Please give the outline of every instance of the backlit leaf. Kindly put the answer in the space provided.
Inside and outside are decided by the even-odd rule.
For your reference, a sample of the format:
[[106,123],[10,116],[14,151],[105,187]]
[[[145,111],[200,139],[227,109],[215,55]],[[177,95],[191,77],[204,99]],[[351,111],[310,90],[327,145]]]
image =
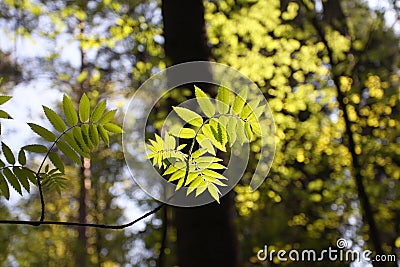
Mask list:
[[176,112],[178,116],[186,122],[194,126],[199,127],[203,124],[203,120],[201,116],[198,114],[186,108],[178,107],[173,107],[174,111]]
[[195,88],[195,93],[196,99],[201,109],[205,115],[209,118],[210,118],[215,115],[215,108],[207,94],[202,91],[201,89],[196,86],[194,86]]

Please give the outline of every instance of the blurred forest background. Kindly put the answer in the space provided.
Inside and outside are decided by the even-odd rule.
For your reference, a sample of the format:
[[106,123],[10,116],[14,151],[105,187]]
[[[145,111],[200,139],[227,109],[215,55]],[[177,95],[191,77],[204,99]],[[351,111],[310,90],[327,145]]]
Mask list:
[[[248,180],[257,163],[258,145],[251,146],[253,155],[242,184],[237,185],[233,193],[223,198],[222,204],[190,209],[165,208],[136,227],[122,231],[54,226],[39,227],[8,225],[0,225],[0,266],[180,266],[184,267],[209,266],[372,266],[364,262],[265,262],[259,261],[255,254],[266,245],[271,249],[313,249],[320,251],[336,244],[336,239],[345,238],[353,250],[369,249],[379,254],[399,254],[400,248],[400,22],[400,0],[371,1],[357,0],[153,0],[0,0],[0,76],[4,78],[0,88],[2,94],[12,94],[33,88],[66,93],[77,101],[85,91],[92,99],[107,98],[121,108],[126,100],[145,81],[155,73],[173,64],[196,60],[210,60],[225,64],[237,69],[257,83],[266,97],[275,116],[277,149],[274,162],[266,180],[256,192],[249,192]],[[110,150],[100,149],[82,170],[71,165],[67,171],[71,184],[60,196],[54,192],[46,192],[47,219],[103,223],[123,223],[155,207],[157,203],[145,195],[134,183],[126,169],[119,138],[115,138]],[[36,192],[10,202],[0,198],[1,219],[37,219],[41,210]],[[168,96],[174,104],[192,96],[189,89]],[[169,111],[167,106],[164,112],[158,112],[155,124]],[[392,263],[374,263],[374,266],[398,266]]]

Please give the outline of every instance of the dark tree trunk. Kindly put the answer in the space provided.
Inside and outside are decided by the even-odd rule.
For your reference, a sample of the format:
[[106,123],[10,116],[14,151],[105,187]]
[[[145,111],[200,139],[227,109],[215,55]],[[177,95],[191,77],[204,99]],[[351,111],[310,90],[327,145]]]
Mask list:
[[[177,229],[177,247],[179,266],[184,267],[221,267],[226,266],[233,267],[238,266],[238,258],[236,236],[234,224],[234,199],[231,193],[221,199],[221,204],[214,203],[204,206],[192,208],[174,208],[175,216],[175,225]],[[164,25],[165,49],[167,58],[169,59],[171,64],[175,64],[192,61],[207,60],[211,57],[210,50],[207,44],[207,39],[205,27],[203,2],[200,0],[164,0],[162,6]],[[211,90],[211,88],[204,87],[205,90]]]

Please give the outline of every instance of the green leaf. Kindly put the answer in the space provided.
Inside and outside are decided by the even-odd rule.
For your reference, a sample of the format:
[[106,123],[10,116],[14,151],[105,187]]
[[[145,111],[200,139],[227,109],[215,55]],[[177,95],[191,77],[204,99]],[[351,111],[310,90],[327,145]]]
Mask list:
[[20,170],[20,172],[24,174],[24,176],[28,178],[28,179],[32,184],[37,185],[37,180],[34,172],[31,170],[25,167],[22,167]]
[[70,126],[73,126],[77,124],[78,122],[78,117],[71,100],[67,95],[64,95],[63,100],[63,108],[64,112],[67,122]]
[[234,146],[233,145],[236,140],[237,135],[236,128],[237,122],[237,118],[233,117],[229,117],[228,123],[227,126],[227,132],[229,144],[230,146]]
[[22,195],[22,193],[21,186],[18,180],[14,174],[12,173],[10,169],[6,168],[4,169],[3,170],[3,174],[4,174],[8,181],[17,192],[21,195]]
[[213,163],[223,161],[222,159],[215,157],[207,156],[203,156],[205,157],[201,157],[197,159],[196,160],[197,163],[205,162],[209,163]]
[[49,158],[50,160],[58,170],[62,173],[66,172],[65,171],[64,165],[58,154],[54,152],[50,152],[49,154]]
[[236,129],[237,138],[241,145],[243,145],[243,143],[247,142],[247,140],[245,130],[245,124],[242,120],[238,120],[237,122]]
[[253,133],[250,125],[247,121],[245,124],[245,130],[246,136],[249,141],[251,141],[253,137]]
[[30,185],[27,177],[24,172],[23,173],[19,167],[13,167],[13,170],[14,174],[18,179],[21,184],[28,193],[30,192]]
[[106,100],[102,100],[104,101],[99,102],[96,106],[92,113],[91,118],[91,122],[95,123],[96,122],[100,120],[106,108]]
[[114,117],[117,111],[116,108],[115,110],[111,110],[106,112],[98,122],[100,124],[104,124],[110,122]]
[[185,176],[186,172],[185,170],[179,170],[181,169],[177,170],[171,175],[171,176],[168,181],[170,182],[183,178]]
[[22,149],[21,149],[18,154],[18,161],[21,165],[25,165],[26,163],[26,158],[25,151]]
[[204,182],[204,179],[200,176],[198,176],[189,186],[188,190],[187,191],[187,195],[188,195],[197,188],[200,184]]
[[2,110],[0,110],[0,118],[7,119],[13,119],[8,113]]
[[221,114],[225,114],[229,112],[230,98],[230,90],[225,87],[221,86],[218,91],[217,98],[215,99],[219,100],[217,102],[217,107],[219,111]]
[[194,86],[195,88],[195,93],[196,99],[201,109],[205,115],[209,118],[210,118],[215,115],[215,108],[207,94],[202,91],[201,89],[196,86]]
[[207,152],[213,155],[215,155],[215,150],[211,140],[206,137],[202,134],[198,134],[196,138],[196,140],[199,144],[199,145],[207,150]]
[[81,98],[80,100],[79,107],[79,117],[81,122],[85,122],[89,120],[90,114],[90,103],[89,99],[85,93],[84,93]]
[[0,188],[1,192],[8,201],[10,197],[9,187],[8,184],[5,179],[3,175],[0,172]]
[[189,128],[181,128],[179,131],[175,132],[170,132],[170,134],[177,137],[186,139],[190,139],[195,137],[196,133],[193,129]]
[[85,152],[88,153],[90,152],[90,149],[85,142],[84,137],[83,139],[82,131],[80,127],[75,127],[72,132],[75,140],[80,149]]
[[82,150],[76,141],[74,136],[73,133],[69,132],[67,132],[66,134],[65,132],[64,138],[67,143],[80,155],[87,158],[90,158],[90,154]]
[[89,127],[89,136],[92,143],[96,148],[99,144],[99,136],[98,131],[96,125],[92,124]]
[[185,185],[186,186],[188,185],[197,178],[200,174],[200,172],[190,172],[190,174],[189,172],[186,180]]
[[56,139],[56,135],[43,127],[33,123],[28,123],[28,124],[33,131],[40,136],[46,140],[50,142],[54,142]]
[[207,124],[202,127],[202,132],[212,143],[215,147],[222,151],[226,152],[226,147],[215,138],[218,137],[218,130],[215,129],[210,126],[210,124]]
[[207,187],[208,191],[213,198],[219,203],[220,203],[219,196],[219,191],[217,187],[212,183],[208,183]]
[[204,171],[203,169],[203,173],[206,175],[220,179],[226,179],[223,175],[212,170],[206,169]]
[[248,90],[244,89],[235,97],[234,102],[232,108],[232,110],[233,114],[237,115],[241,113],[244,106],[246,102],[247,95],[247,91]]
[[176,112],[178,116],[186,122],[192,125],[197,127],[201,127],[203,123],[203,121],[202,117],[198,114],[186,108],[178,107],[173,107],[174,111]]
[[12,97],[10,96],[0,96],[0,105],[1,105],[9,101]]
[[40,153],[42,154],[47,153],[48,149],[48,148],[42,145],[36,144],[32,144],[34,145],[28,145],[23,147],[22,149],[27,151],[36,153]]
[[81,125],[81,130],[83,138],[85,145],[89,148],[90,152],[94,147],[94,146],[91,141],[89,133],[89,128],[90,128],[88,124],[85,124]]
[[115,124],[111,123],[106,123],[103,126],[105,127],[103,128],[109,132],[116,133],[123,133],[123,131],[121,127]]
[[7,161],[9,163],[12,165],[16,164],[15,163],[15,158],[11,150],[5,143],[1,142],[2,146],[2,150]]
[[43,106],[43,109],[46,116],[50,122],[57,131],[62,132],[66,130],[66,125],[65,123],[58,114],[49,108],[45,106]]
[[99,134],[101,138],[107,145],[108,147],[109,145],[109,137],[107,132],[104,128],[103,126],[99,125],[97,127]]
[[81,159],[76,153],[68,144],[63,141],[59,140],[56,145],[59,150],[68,158],[72,161],[76,163],[81,166],[82,166],[82,162]]
[[202,181],[198,187],[196,189],[196,193],[195,195],[196,197],[203,193],[207,188],[207,184],[209,184],[205,181]]
[[191,157],[194,159],[198,158],[203,155],[207,152],[207,149],[203,148],[201,148],[192,153]]

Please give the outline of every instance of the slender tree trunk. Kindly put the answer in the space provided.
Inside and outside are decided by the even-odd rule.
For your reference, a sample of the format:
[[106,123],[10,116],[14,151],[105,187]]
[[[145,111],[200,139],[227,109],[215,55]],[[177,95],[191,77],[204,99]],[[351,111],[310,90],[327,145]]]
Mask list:
[[[221,204],[214,203],[199,207],[191,208],[174,208],[175,216],[175,224],[177,231],[178,262],[180,267],[221,267],[225,266],[234,267],[238,266],[237,245],[234,223],[234,199],[231,193],[221,199]],[[162,7],[164,26],[165,48],[167,58],[174,64],[192,61],[207,60],[211,57],[210,50],[207,44],[207,39],[205,27],[203,2],[200,0],[163,0]]]

